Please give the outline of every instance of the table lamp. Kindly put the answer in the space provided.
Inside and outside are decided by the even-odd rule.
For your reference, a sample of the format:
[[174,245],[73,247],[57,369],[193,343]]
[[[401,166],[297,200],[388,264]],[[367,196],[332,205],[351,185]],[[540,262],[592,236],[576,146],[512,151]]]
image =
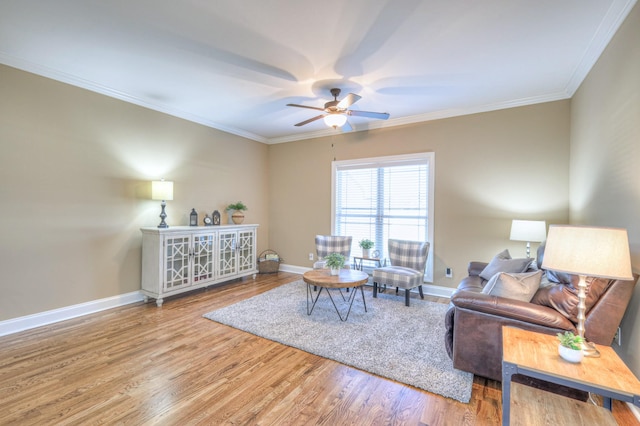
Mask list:
[[510,236],[510,240],[517,241],[527,241],[526,249],[527,257],[528,259],[530,256],[530,242],[541,242],[545,240],[546,234],[546,221],[517,220],[513,220],[512,223]]
[[173,200],[173,182],[161,180],[162,181],[152,181],[152,200],[161,200],[161,213],[160,215],[161,221],[157,228],[167,228],[169,227],[165,221],[165,219],[167,216],[165,212],[166,200]]
[[[578,322],[577,329],[580,336],[584,339],[584,333],[586,290],[586,277],[628,280],[633,279],[627,233],[626,229],[614,228],[560,225],[550,225],[547,238],[542,268],[572,274],[579,276],[578,293]],[[596,357],[601,356],[594,345],[585,341],[581,347],[585,356]]]

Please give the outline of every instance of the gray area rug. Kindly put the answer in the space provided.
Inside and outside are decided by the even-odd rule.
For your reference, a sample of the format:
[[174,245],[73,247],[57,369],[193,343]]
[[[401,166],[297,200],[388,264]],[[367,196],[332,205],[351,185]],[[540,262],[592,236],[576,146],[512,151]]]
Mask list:
[[[407,384],[466,403],[470,401],[473,378],[472,374],[454,369],[444,347],[444,316],[448,305],[412,299],[410,308],[405,307],[403,290],[397,297],[394,290],[381,294],[375,300],[369,290],[364,292],[368,312],[364,312],[361,293],[355,300],[348,321],[341,322],[327,294],[323,291],[312,314],[307,316],[306,297],[306,285],[302,280],[279,287],[230,306],[203,315],[208,319],[375,374]],[[345,313],[349,306],[338,304],[343,301],[336,289],[331,293],[341,311]]]

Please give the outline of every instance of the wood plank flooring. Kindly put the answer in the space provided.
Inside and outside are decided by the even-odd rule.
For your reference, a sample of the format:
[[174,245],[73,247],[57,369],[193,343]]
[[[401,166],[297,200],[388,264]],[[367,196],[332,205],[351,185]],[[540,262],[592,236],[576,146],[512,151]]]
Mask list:
[[[500,383],[475,377],[471,402],[466,405],[248,334],[203,318],[203,314],[301,278],[295,274],[280,272],[197,291],[179,297],[167,299],[160,309],[154,303],[130,305],[7,336],[0,337],[0,425],[82,425],[105,424],[141,425],[240,425],[499,425],[501,416]],[[638,424],[625,404],[615,403],[614,413],[619,424]],[[427,298],[433,301],[448,303],[447,299]]]

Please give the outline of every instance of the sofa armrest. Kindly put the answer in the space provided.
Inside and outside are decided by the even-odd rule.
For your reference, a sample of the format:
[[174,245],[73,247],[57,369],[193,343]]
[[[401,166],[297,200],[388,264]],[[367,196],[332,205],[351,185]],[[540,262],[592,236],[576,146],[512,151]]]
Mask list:
[[575,331],[575,326],[572,322],[555,310],[551,308],[526,302],[470,291],[461,290],[453,294],[450,302],[456,307],[512,319],[539,325],[560,329]]
[[468,265],[468,272],[469,276],[479,276],[479,275],[484,269],[484,268],[489,264],[485,262],[471,261]]

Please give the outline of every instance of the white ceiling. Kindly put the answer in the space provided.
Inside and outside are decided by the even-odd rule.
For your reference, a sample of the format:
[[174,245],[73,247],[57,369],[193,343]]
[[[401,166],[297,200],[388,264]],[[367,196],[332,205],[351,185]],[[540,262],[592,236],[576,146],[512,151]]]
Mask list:
[[111,0],[1,0],[0,5],[0,63],[15,67],[261,142],[276,143],[336,133],[320,120],[298,128],[294,124],[320,114],[312,110],[285,106],[288,102],[318,107],[331,100],[330,87],[342,88],[342,97],[351,91],[363,97],[351,109],[391,113],[388,121],[349,117],[350,123],[356,131],[562,99],[571,97],[637,0],[325,0],[321,1],[301,0]]

